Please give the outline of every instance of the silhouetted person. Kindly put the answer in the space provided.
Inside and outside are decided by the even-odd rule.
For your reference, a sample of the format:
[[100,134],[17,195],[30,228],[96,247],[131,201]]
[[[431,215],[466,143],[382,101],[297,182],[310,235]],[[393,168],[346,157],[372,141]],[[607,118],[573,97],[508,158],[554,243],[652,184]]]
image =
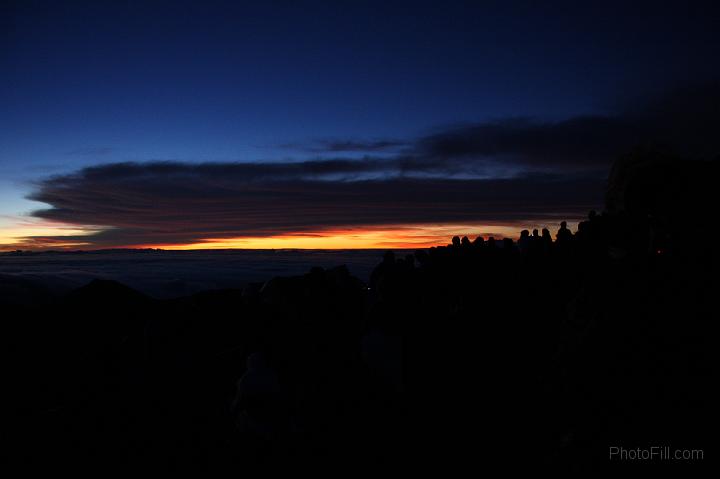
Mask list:
[[506,258],[510,258],[514,257],[517,252],[514,241],[510,238],[504,238],[502,241],[503,256]]
[[521,231],[520,237],[518,241],[518,248],[522,254],[528,254],[530,250],[530,243],[531,241],[528,229],[525,229]]
[[548,228],[542,228],[542,236],[543,254],[547,255],[551,253],[552,248],[553,244],[552,238],[550,232]]
[[572,241],[573,235],[571,231],[567,227],[567,222],[563,220],[560,224],[560,228],[556,234],[556,238],[559,246],[562,245],[568,244]]
[[530,256],[535,259],[541,256],[542,250],[542,240],[539,233],[539,229],[535,228],[532,233],[530,240]]

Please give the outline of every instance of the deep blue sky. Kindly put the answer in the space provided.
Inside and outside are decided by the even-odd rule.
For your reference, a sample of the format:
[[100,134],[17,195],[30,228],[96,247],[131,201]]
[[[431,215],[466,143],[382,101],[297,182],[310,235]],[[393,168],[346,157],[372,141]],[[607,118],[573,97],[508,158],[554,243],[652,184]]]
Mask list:
[[[9,1],[0,6],[0,164],[3,168],[0,214],[17,215],[32,205],[20,199],[28,187],[21,182],[105,163],[160,160],[230,162],[300,160],[337,153],[297,148],[321,139],[361,141],[387,139],[411,141],[451,126],[519,117],[556,121],[584,115],[610,115],[673,87],[718,76],[718,10],[679,2],[674,6],[599,3],[511,2],[434,2],[426,7],[417,2],[151,2]],[[345,152],[351,158],[363,153]]]

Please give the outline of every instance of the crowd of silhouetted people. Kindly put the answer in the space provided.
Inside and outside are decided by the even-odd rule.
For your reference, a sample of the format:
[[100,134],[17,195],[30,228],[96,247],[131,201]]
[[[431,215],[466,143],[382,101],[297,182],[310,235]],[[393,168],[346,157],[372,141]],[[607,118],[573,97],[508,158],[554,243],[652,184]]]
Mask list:
[[239,290],[211,291],[173,300],[155,300],[114,282],[96,281],[48,305],[17,306],[7,312],[6,329],[17,384],[12,388],[21,421],[14,440],[26,468],[119,471],[211,472],[327,465],[347,470],[368,466],[379,472],[394,467],[460,472],[495,463],[537,470],[543,466],[579,470],[606,466],[609,445],[706,447],[711,404],[709,359],[710,329],[717,300],[714,247],[692,248],[686,234],[664,217],[630,210],[592,213],[572,232],[563,221],[557,231],[522,231],[518,239],[453,237],[451,244],[400,257],[387,251],[365,285],[343,268],[314,268],[304,276],[277,278]]

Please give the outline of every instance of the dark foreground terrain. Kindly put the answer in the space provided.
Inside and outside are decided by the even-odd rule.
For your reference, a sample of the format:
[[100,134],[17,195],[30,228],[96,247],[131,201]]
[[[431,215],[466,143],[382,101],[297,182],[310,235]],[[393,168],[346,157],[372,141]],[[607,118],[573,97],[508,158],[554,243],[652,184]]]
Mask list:
[[[346,267],[314,268],[304,275],[274,278],[260,286],[210,291],[173,299],[154,299],[116,282],[96,280],[52,301],[5,306],[4,330],[12,374],[11,396],[17,408],[12,453],[28,470],[114,472],[245,472],[257,467],[268,469],[327,465],[340,472],[367,466],[379,472],[391,467],[430,471],[485,471],[492,465],[536,471],[545,468],[572,470],[663,467],[697,468],[710,461],[711,411],[715,405],[709,357],[717,308],[716,251],[703,236],[712,182],[717,178],[717,163],[699,165],[702,174],[679,176],[670,160],[632,163],[610,184],[607,211],[589,216],[574,235],[567,230],[539,235],[523,234],[519,241],[453,239],[453,244],[401,257],[388,253],[365,283],[350,275]],[[635,448],[703,449],[705,459],[629,461],[608,458],[610,447]]]

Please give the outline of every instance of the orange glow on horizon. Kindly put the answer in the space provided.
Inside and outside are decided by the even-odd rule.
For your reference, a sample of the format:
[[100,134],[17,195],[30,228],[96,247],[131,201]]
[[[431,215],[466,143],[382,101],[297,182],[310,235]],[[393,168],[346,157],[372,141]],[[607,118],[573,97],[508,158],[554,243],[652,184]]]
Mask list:
[[209,239],[196,243],[184,244],[147,245],[143,247],[173,250],[222,249],[390,249],[402,249],[423,248],[448,244],[454,235],[467,236],[473,239],[478,236],[502,238],[507,236],[514,237],[518,231],[515,226],[506,226],[450,225],[435,226],[429,225],[418,225],[381,228],[363,228],[326,230],[315,233],[300,233],[261,237],[248,237],[217,239]]
[[[449,244],[453,236],[467,236],[472,240],[479,236],[486,238],[493,236],[497,239],[508,237],[517,239],[521,229],[549,227],[554,235],[558,222],[551,220],[542,223],[509,225],[464,224],[428,225],[393,225],[330,229],[308,232],[301,232],[263,237],[209,238],[186,244],[170,243],[156,243],[125,245],[93,244],[92,235],[102,229],[97,227],[82,227],[44,223],[24,224],[15,224],[13,228],[0,228],[0,251],[10,251],[18,249],[35,250],[60,249],[96,249],[123,248],[135,249],[154,248],[169,250],[234,249],[416,249]],[[88,236],[85,242],[83,236]]]

